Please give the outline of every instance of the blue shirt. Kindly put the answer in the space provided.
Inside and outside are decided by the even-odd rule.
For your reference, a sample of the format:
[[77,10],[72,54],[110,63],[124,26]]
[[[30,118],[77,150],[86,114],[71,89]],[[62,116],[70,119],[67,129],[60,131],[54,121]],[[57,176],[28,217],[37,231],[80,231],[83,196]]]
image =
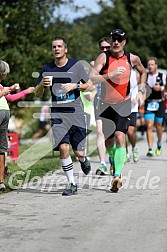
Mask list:
[[80,91],[76,89],[71,91],[67,93],[63,93],[62,89],[61,88],[61,84],[66,83],[78,83],[80,82],[85,83],[89,78],[89,77],[86,73],[83,66],[82,66],[81,62],[74,59],[68,59],[68,61],[66,65],[62,67],[58,67],[54,62],[54,61],[50,63],[43,66],[39,77],[37,80],[37,84],[39,84],[43,78],[44,76],[48,76],[49,75],[53,76],[52,86],[50,86],[50,88],[52,99],[52,105],[51,112],[59,112],[64,113],[79,112],[83,111],[83,107],[82,102],[80,96]]

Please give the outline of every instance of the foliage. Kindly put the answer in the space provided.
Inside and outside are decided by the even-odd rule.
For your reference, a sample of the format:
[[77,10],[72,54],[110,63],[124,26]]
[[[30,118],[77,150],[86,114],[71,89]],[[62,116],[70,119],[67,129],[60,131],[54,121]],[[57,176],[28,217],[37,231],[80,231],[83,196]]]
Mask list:
[[[36,176],[41,177],[45,176],[49,171],[50,173],[50,174],[55,171],[55,170],[60,169],[59,162],[59,158],[53,158],[52,153],[48,153],[46,156],[33,165],[27,170],[21,170],[17,163],[12,163],[8,164],[10,173],[11,174],[13,178],[12,181],[12,185],[16,187],[18,187],[21,181],[23,186],[23,183],[28,182]],[[5,182],[6,188],[7,186],[7,191],[11,191],[11,188],[9,187],[11,178],[10,177],[6,177]],[[24,146],[20,146],[20,153],[27,149],[27,147],[31,147],[30,146],[26,146],[22,145]]]
[[167,39],[166,35],[167,31],[167,26],[166,19],[167,9],[163,7],[166,6],[167,2],[166,0],[160,0],[154,1],[154,6],[152,0],[144,1],[140,1],[138,0],[131,3],[131,18],[133,26],[133,38],[135,38],[135,44],[138,54],[142,57],[144,61],[150,56],[157,56],[159,63],[159,67],[166,68],[167,63],[166,59],[167,55],[166,45],[167,43]]
[[[0,45],[1,47],[0,58],[10,63],[11,72],[8,78],[8,82],[12,83],[18,81],[23,89],[29,86],[35,85],[35,81],[32,77],[32,73],[40,70],[42,64],[49,60],[51,56],[50,43],[49,44],[52,35],[50,32],[48,35],[48,28],[52,23],[56,23],[56,19],[53,18],[53,14],[56,6],[65,1],[58,0],[46,1],[37,0],[33,1],[22,1],[17,0],[13,1],[1,1],[0,12],[0,30],[1,38]],[[57,26],[55,29],[59,27]]]
[[112,29],[119,27],[126,31],[128,35],[128,40],[127,49],[139,55],[146,63],[146,58],[152,55],[158,57],[160,67],[166,67],[167,63],[167,55],[166,46],[167,38],[166,34],[167,30],[166,19],[167,9],[163,7],[166,6],[167,0],[160,0],[154,1],[154,6],[151,0],[115,0],[111,1],[110,8],[103,0],[98,0],[101,7],[101,13],[97,14],[91,14],[82,19],[78,19],[74,23],[70,24],[66,21],[61,20],[61,16],[55,17],[54,12],[56,7],[63,3],[66,3],[65,8],[72,8],[77,11],[77,6],[73,5],[73,1],[54,0],[48,1],[37,0],[33,1],[23,1],[19,0],[11,1],[1,1],[0,12],[0,32],[1,38],[0,45],[1,47],[0,58],[8,61],[11,67],[11,72],[8,78],[8,83],[20,82],[23,89],[31,85],[35,85],[35,81],[32,76],[32,72],[40,71],[42,65],[51,60],[51,39],[56,36],[62,36],[66,38],[69,46],[69,57],[91,61],[98,53],[97,43],[100,38],[110,33]]
[[[10,85],[15,82],[19,82],[22,89],[36,85],[36,80],[32,76],[32,72],[39,72],[42,65],[52,60],[51,45],[51,41],[53,37],[60,36],[64,37],[67,41],[68,45],[68,56],[74,58],[85,60],[89,62],[97,57],[98,53],[98,40],[104,36],[110,34],[111,30],[118,28],[124,29],[128,36],[128,42],[126,46],[126,50],[139,55],[145,67],[147,57],[154,56],[158,58],[159,68],[166,68],[167,64],[167,51],[166,47],[167,41],[167,25],[166,21],[167,11],[167,0],[158,0],[153,2],[152,0],[110,0],[110,6],[103,0],[98,1],[102,11],[98,14],[89,13],[86,17],[75,20],[73,23],[68,23],[68,20],[62,20],[61,15],[55,16],[55,9],[64,3],[64,8],[70,8],[76,11],[80,10],[73,2],[73,0],[68,1],[62,0],[54,0],[46,1],[42,0],[26,1],[16,0],[12,1],[8,0],[1,0],[0,11],[0,34],[1,38],[0,43],[1,49],[0,54],[0,58],[6,61],[10,64],[11,72],[4,84]],[[24,110],[20,108],[14,102],[11,107],[17,117],[24,117]],[[45,93],[43,100],[48,100],[49,93]],[[29,100],[35,99],[31,94],[25,98]],[[28,115],[26,110],[26,116]]]
[[[7,188],[7,191],[11,191],[12,188],[10,188],[11,180],[13,186],[18,187],[21,182],[22,186],[25,182],[27,183],[33,180],[35,182],[34,176],[35,177],[42,177],[46,175],[50,175],[54,172],[59,169],[61,169],[60,164],[59,154],[56,152],[53,153],[52,151],[35,163],[27,170],[23,170],[18,166],[17,162],[12,162],[8,163],[9,173],[10,171],[11,176],[5,178],[5,184]],[[90,156],[95,156],[98,154],[96,148],[95,149],[96,143],[96,138],[89,140],[88,145],[90,149],[92,152]],[[22,153],[32,146],[31,144],[27,145],[19,145],[19,151],[20,155]],[[72,158],[73,162],[78,162],[71,147],[70,148],[70,154]]]
[[[146,61],[148,57],[153,56],[158,57],[159,67],[166,68],[167,64],[167,51],[166,47],[167,41],[167,22],[166,24],[167,8],[164,7],[167,5],[167,0],[160,0],[154,1],[154,5],[152,0],[112,0],[113,7],[109,7],[102,2],[104,1],[99,1],[100,6],[101,4],[102,11],[95,19],[92,31],[93,36],[97,39],[97,38],[105,35],[110,33],[112,29],[119,28],[125,30],[128,36],[128,43],[126,49],[130,51],[135,54],[138,54],[142,60],[142,61],[146,67]],[[96,33],[98,29],[100,32]]]

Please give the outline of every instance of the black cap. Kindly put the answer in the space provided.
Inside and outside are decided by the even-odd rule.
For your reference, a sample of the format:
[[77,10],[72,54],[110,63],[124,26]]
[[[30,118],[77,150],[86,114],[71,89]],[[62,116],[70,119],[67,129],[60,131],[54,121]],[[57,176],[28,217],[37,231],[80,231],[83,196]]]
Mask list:
[[126,38],[126,36],[125,32],[120,29],[114,29],[111,33],[110,35],[112,36],[117,35],[121,36],[124,40]]

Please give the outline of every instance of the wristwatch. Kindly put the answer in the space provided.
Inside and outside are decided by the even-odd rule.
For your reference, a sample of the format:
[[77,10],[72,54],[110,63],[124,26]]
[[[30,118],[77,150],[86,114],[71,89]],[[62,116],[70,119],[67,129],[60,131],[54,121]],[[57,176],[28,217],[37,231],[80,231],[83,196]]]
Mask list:
[[75,88],[80,89],[80,83],[75,84],[78,86]]

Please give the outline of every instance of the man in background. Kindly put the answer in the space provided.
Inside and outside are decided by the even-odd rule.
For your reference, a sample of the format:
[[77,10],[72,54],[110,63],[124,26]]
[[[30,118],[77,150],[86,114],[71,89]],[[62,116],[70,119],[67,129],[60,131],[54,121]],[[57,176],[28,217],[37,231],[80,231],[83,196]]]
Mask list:
[[148,145],[148,149],[147,156],[151,158],[154,154],[153,148],[154,136],[153,131],[154,125],[155,125],[157,136],[157,147],[155,152],[157,156],[161,155],[162,151],[162,133],[163,131],[162,126],[163,118],[165,111],[164,99],[163,94],[165,88],[166,82],[166,75],[159,72],[157,71],[158,67],[157,58],[153,57],[150,57],[147,61],[148,74],[147,77],[147,82],[152,91],[148,98],[146,99],[145,104],[145,111],[144,116],[146,127],[146,132]]

